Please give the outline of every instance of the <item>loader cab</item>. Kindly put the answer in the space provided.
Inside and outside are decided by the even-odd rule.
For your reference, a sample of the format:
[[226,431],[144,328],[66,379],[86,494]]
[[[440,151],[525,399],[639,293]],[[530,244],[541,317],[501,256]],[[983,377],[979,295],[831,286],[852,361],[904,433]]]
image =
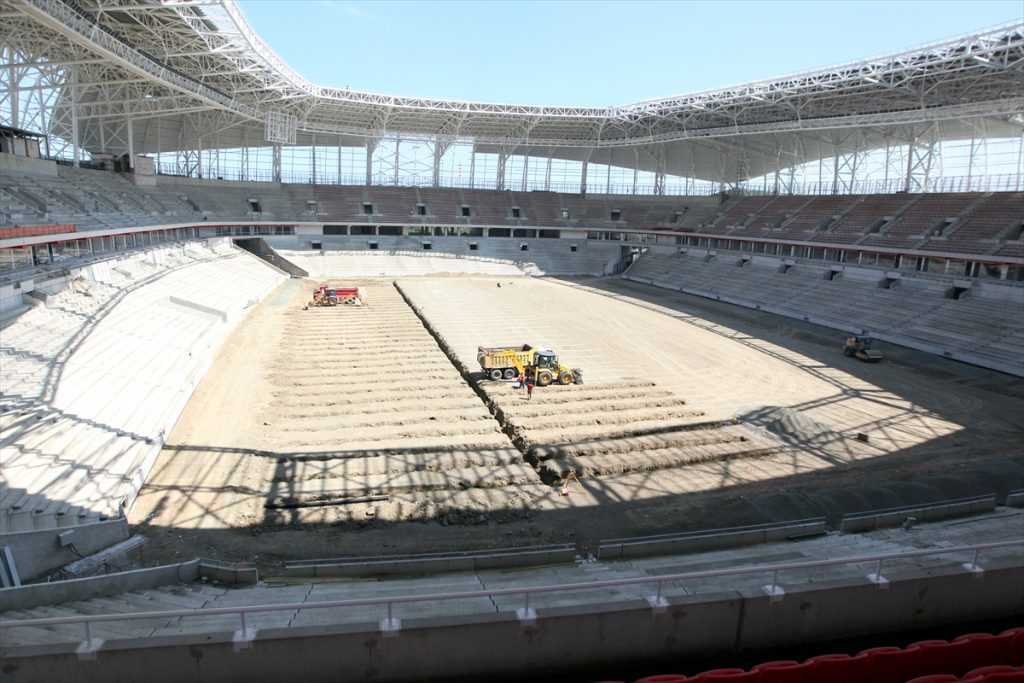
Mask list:
[[559,366],[556,354],[550,350],[541,350],[543,351],[538,351],[535,357],[535,364],[537,368],[544,368],[557,371]]

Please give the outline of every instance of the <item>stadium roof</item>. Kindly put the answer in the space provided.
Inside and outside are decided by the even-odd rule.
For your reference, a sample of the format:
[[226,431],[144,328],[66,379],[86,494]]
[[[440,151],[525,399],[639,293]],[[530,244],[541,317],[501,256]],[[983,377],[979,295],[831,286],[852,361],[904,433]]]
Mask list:
[[[85,148],[128,146],[124,136],[103,128],[116,122],[160,119],[159,126],[140,126],[134,141],[136,152],[153,151],[161,135],[161,149],[255,146],[265,144],[268,113],[297,127],[297,143],[308,144],[312,134],[330,137],[328,144],[365,145],[387,133],[437,139],[442,146],[456,140],[472,141],[477,150],[586,160],[716,180],[752,177],[807,160],[885,146],[887,142],[1021,135],[1024,114],[1024,22],[1004,25],[895,54],[742,85],[612,107],[538,106],[487,103],[377,94],[312,84],[288,66],[250,27],[234,0],[0,0],[0,44],[16,51],[15,67],[42,67],[62,89],[50,130],[69,138],[75,125]],[[77,117],[71,117],[72,77],[76,83]]]

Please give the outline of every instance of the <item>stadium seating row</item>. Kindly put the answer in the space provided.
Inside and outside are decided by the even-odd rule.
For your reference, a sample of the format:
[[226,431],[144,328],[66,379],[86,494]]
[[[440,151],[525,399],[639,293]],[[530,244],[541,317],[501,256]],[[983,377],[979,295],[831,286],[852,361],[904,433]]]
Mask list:
[[978,683],[1024,681],[1024,632],[1024,628],[1014,628],[998,634],[974,633],[960,636],[951,641],[927,640],[914,643],[904,648],[892,647],[876,647],[854,654],[828,654],[816,656],[801,662],[790,660],[764,662],[750,669],[724,668],[709,670],[690,677],[679,674],[662,674],[637,679],[633,683],[709,683],[721,681],[753,683],[809,683],[813,681],[827,681],[831,683],[861,683],[867,681],[874,683]]
[[74,223],[81,231],[198,220],[264,220],[391,224],[462,224],[594,229],[671,229],[741,237],[762,237],[809,242],[894,247],[983,254],[1018,255],[1024,252],[1021,240],[1024,227],[1024,192],[814,196],[756,196],[727,199],[716,198],[588,196],[537,191],[521,192],[442,188],[335,186],[224,182],[160,176],[155,186],[135,185],[127,175],[60,166],[57,176],[0,173],[0,225],[28,225],[42,223]]

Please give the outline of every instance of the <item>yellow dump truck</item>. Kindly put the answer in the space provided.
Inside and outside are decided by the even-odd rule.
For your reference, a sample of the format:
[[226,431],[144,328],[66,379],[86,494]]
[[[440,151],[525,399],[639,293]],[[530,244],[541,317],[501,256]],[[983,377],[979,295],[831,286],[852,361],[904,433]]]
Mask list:
[[478,347],[478,361],[485,374],[493,380],[510,379],[516,378],[520,372],[535,371],[537,385],[546,386],[556,381],[564,385],[582,383],[582,372],[577,368],[571,368],[560,363],[555,352],[550,349],[539,349],[527,344],[516,346]]

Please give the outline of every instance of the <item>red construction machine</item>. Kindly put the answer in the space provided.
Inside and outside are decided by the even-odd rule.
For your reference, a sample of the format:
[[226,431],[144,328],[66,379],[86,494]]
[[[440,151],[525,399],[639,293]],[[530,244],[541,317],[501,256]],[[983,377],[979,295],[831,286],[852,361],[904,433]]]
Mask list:
[[313,293],[313,299],[303,308],[306,310],[310,307],[348,305],[361,306],[366,304],[359,287],[331,287],[326,284],[321,284]]

